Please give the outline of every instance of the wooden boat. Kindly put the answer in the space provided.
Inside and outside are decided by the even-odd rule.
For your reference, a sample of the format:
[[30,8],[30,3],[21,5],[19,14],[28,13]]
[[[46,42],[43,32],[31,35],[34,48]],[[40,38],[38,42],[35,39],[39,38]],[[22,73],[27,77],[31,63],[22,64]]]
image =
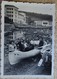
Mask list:
[[[43,52],[42,48],[43,49],[45,50],[46,46],[49,46],[47,45],[46,45],[36,48],[33,47],[33,45],[29,45],[31,46],[25,48],[26,51],[21,50],[23,51],[16,49],[13,51],[9,51],[9,56],[8,54],[9,58],[9,61],[11,65],[17,64],[20,60],[26,58],[31,57],[36,55],[40,52],[42,51]],[[29,50],[30,51],[27,50],[28,48]],[[31,49],[30,50],[30,48],[31,48]]]
[[29,51],[23,52],[16,49],[15,51],[11,52],[10,51],[8,57],[9,55],[9,61],[11,65],[17,64],[20,60],[25,58],[30,57],[37,55],[40,51],[41,50],[34,48],[36,49],[33,49]]

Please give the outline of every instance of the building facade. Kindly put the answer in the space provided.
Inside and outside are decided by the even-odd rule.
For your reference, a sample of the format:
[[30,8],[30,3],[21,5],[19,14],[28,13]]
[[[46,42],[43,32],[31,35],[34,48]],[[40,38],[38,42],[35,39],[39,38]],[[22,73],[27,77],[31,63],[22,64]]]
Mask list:
[[16,15],[17,17],[18,8],[12,5],[5,5],[5,16],[7,16],[10,20],[11,18],[12,22],[17,22],[17,18]]
[[18,23],[21,24],[26,24],[26,14],[23,12],[19,11],[18,14]]
[[10,20],[11,18],[12,22],[20,24],[26,24],[26,17],[25,13],[21,12],[19,12],[19,8],[16,7],[12,5],[5,5],[5,16],[7,16]]

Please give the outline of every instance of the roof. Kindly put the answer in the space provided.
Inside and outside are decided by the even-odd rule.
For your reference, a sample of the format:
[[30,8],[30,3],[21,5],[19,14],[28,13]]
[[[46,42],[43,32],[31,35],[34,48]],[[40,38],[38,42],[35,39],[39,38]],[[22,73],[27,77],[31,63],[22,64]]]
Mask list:
[[19,9],[19,8],[13,5],[5,5],[5,8],[7,6],[11,7],[15,7],[15,8]]

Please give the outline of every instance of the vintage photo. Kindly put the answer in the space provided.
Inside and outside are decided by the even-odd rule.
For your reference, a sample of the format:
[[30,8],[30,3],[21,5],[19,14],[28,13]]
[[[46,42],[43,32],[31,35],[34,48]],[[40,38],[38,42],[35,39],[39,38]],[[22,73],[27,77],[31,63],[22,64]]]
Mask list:
[[0,2],[0,76],[1,74],[1,0]]
[[54,48],[54,4],[44,4],[30,3],[16,2],[18,3],[14,2],[8,2],[2,1],[5,2],[4,7],[4,51],[3,55],[4,53],[4,58],[3,62],[4,64],[3,68],[4,70],[3,74],[6,75],[30,75],[34,76],[32,75],[39,76],[37,75],[51,76],[53,73],[53,66],[54,62],[53,64]]

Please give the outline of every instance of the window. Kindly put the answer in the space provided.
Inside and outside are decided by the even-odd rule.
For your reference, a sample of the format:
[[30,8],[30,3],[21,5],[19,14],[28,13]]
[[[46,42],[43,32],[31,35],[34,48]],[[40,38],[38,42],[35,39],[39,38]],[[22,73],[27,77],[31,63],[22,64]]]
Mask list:
[[42,21],[42,26],[48,26],[49,24],[49,22],[47,21]]
[[13,10],[13,8],[7,8],[7,10]]
[[12,21],[13,23],[13,18]]
[[12,16],[13,18],[13,15]]
[[13,11],[12,12],[13,14]]
[[13,15],[11,15],[7,14],[8,17],[13,17]]
[[12,9],[13,11],[13,8]]

